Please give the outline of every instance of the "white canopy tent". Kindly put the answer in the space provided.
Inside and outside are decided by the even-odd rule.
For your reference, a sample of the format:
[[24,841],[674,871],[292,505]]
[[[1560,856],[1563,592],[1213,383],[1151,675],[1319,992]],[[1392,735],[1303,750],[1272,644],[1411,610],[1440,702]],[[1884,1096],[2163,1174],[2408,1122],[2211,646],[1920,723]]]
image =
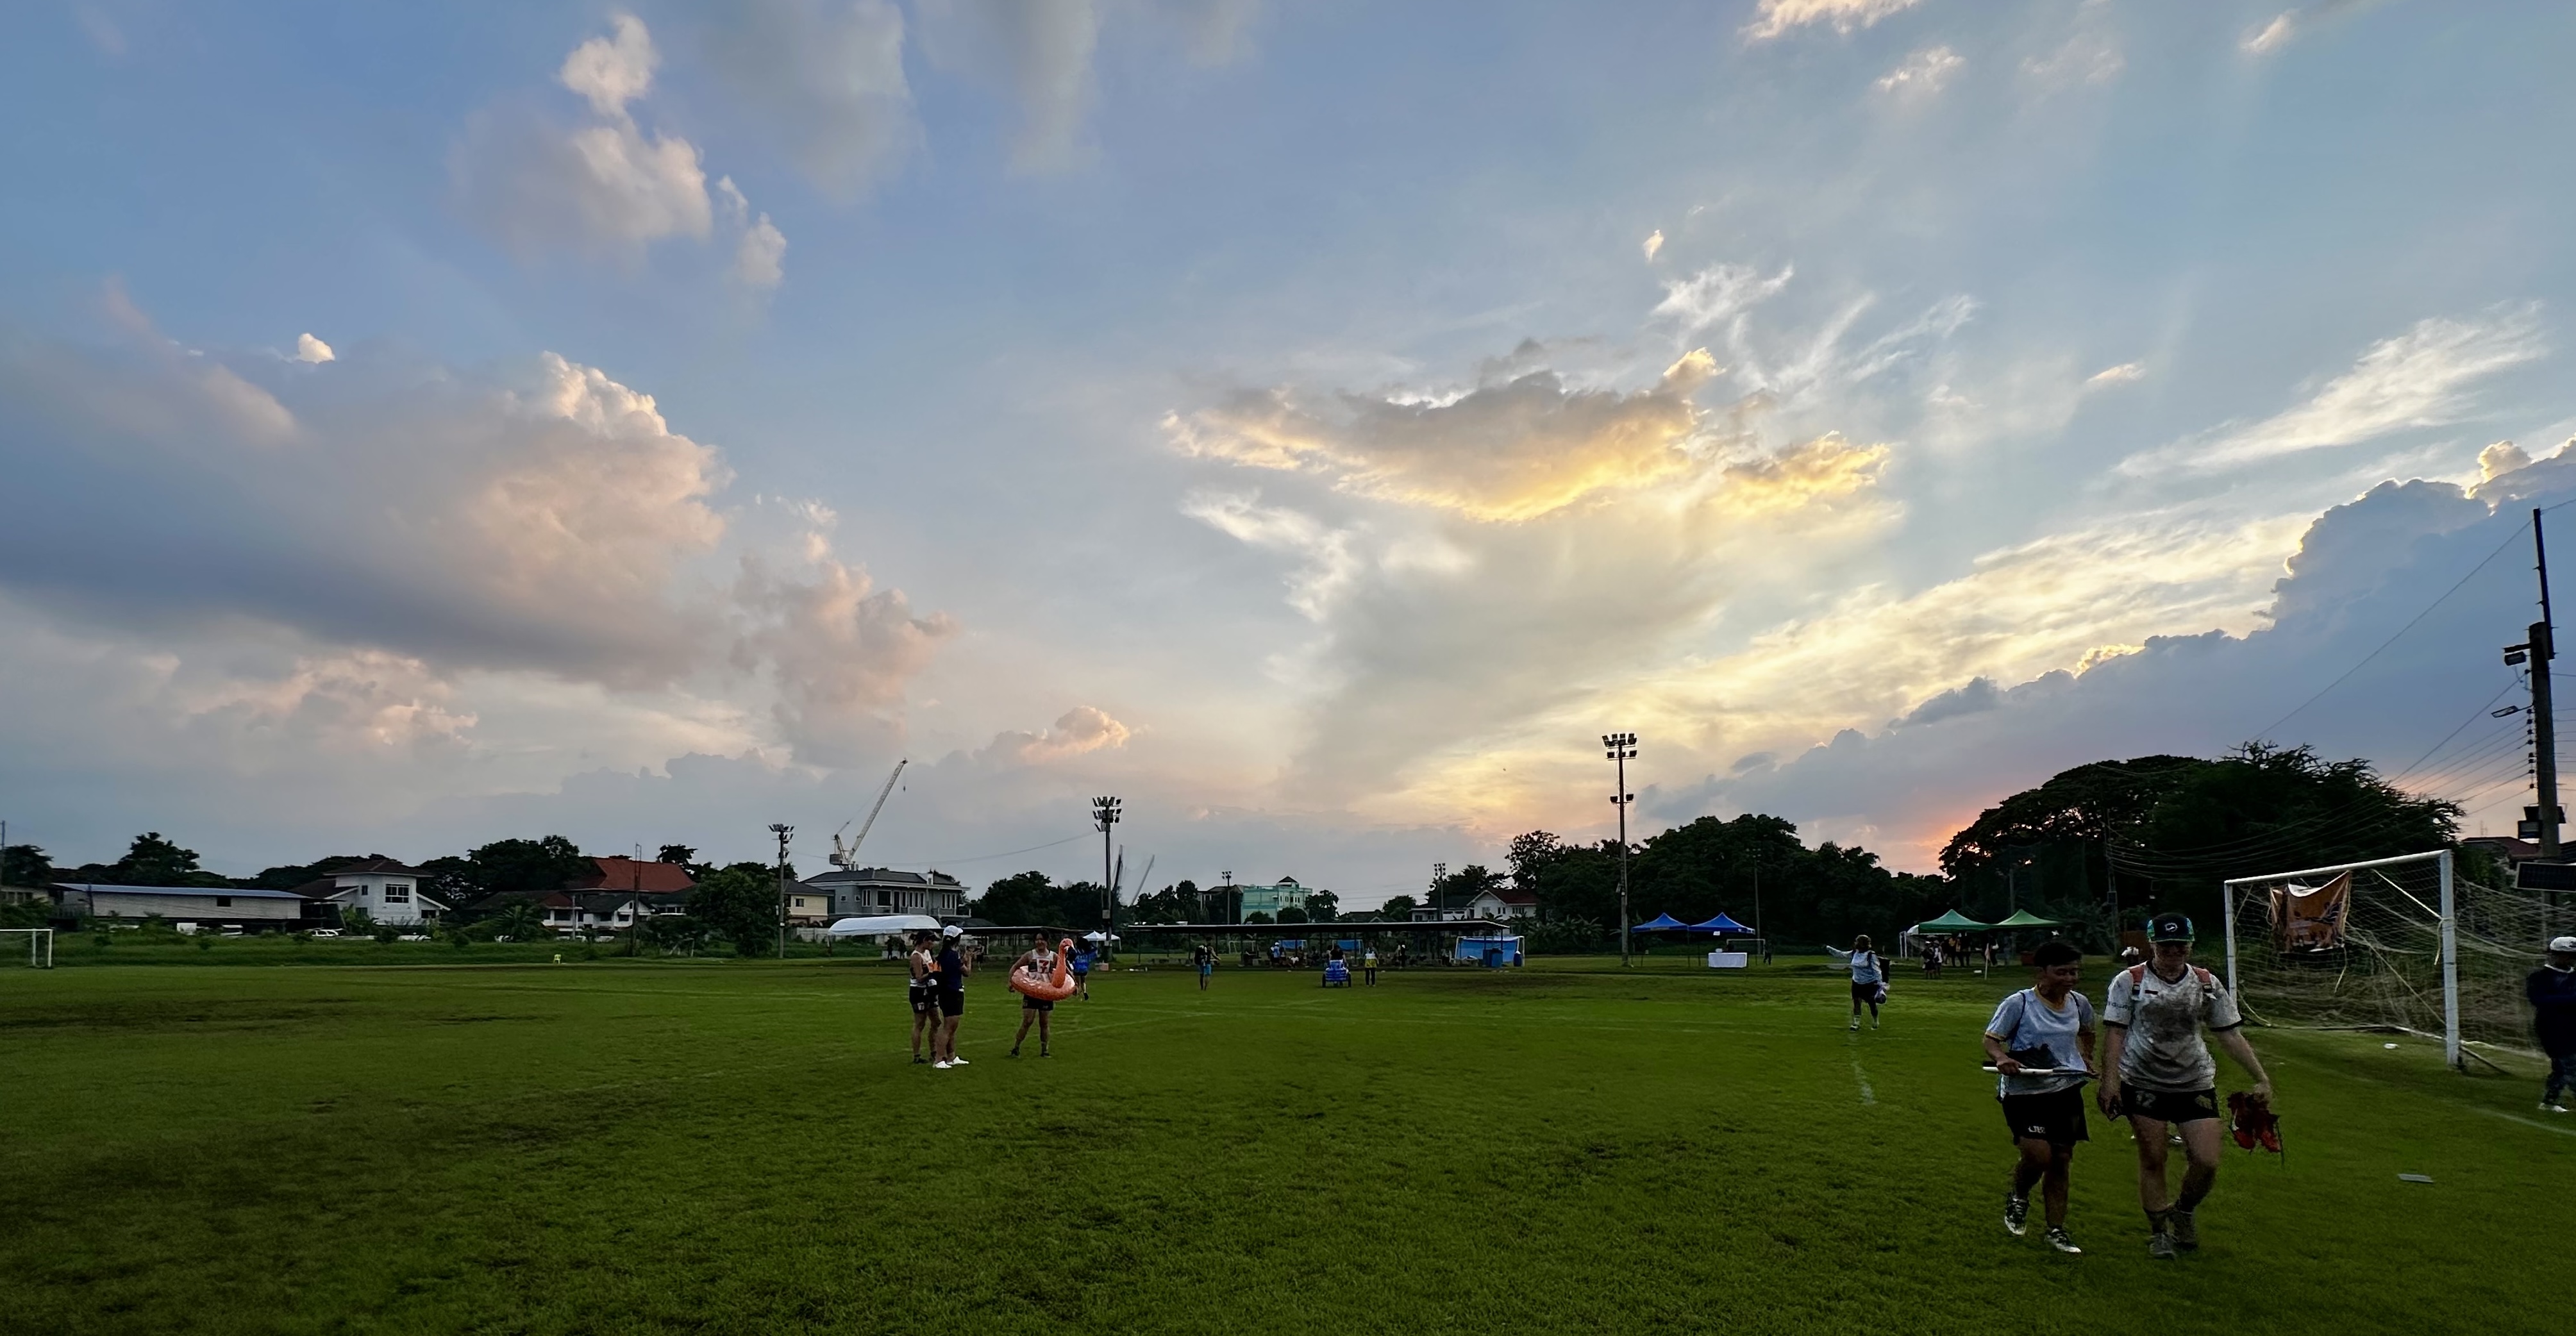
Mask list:
[[826,931],[832,937],[900,936],[918,931],[937,932],[942,926],[936,917],[920,914],[898,914],[844,918],[833,922]]

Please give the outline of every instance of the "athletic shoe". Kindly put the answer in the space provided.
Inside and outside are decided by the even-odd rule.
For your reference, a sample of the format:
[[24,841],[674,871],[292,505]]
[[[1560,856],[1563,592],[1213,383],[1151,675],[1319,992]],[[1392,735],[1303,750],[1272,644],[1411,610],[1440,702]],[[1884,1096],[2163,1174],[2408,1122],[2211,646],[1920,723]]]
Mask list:
[[961,1067],[969,1064],[967,1060],[961,1057],[954,1057],[950,1060],[952,1065]]
[[2179,1250],[2174,1238],[2170,1233],[2160,1230],[2151,1235],[2148,1246],[2151,1259],[2160,1260],[2175,1260],[2179,1255]]
[[2183,1251],[2197,1250],[2199,1244],[2193,1211],[2176,1208],[2170,1211],[2167,1217],[2168,1226],[2176,1246]]
[[2024,1196],[2008,1194],[2004,1214],[2004,1225],[2008,1232],[2017,1237],[2025,1235],[2029,1200]]
[[2571,1112],[2569,1106],[2551,1101],[2544,1101],[2539,1105],[2540,1111],[2562,1114]]
[[950,1068],[951,1064],[950,1062],[943,1060],[932,1064],[936,1070],[945,1070]]
[[1880,1028],[1880,1023],[1878,1019],[1872,1018],[1870,1025],[1871,1030],[1876,1030]]
[[2046,1232],[2046,1240],[2054,1249],[2062,1253],[2073,1255],[2079,1255],[2083,1252],[2063,1227],[2049,1227]]
[[1042,1047],[1040,1054],[1041,1058],[1051,1057],[1051,1052],[1047,1049]]
[[917,1054],[911,1057],[911,1062],[917,1065],[922,1064],[926,1064],[929,1060]]
[[1860,1029],[1860,1021],[1858,1017],[1853,1017],[1850,1022],[1849,1030],[1856,1032]]

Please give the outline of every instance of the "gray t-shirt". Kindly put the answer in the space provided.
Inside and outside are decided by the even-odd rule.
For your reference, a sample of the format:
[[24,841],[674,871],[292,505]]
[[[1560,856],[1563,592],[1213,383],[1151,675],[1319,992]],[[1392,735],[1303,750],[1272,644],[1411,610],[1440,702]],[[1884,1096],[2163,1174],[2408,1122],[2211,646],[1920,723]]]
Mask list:
[[2106,1023],[2126,1027],[2121,1062],[2121,1080],[2145,1090],[2184,1093],[2215,1089],[2217,1066],[2199,1032],[2204,1023],[2211,1031],[2231,1029],[2243,1024],[2238,1007],[2214,975],[2199,966],[2190,966],[2180,980],[2164,980],[2148,962],[2114,975],[2102,1017]]
[[[2000,1004],[1985,1032],[2027,1066],[2043,1066],[2066,1072],[2089,1072],[2078,1035],[2094,1028],[2095,1014],[2089,1001],[2082,993],[2070,993],[2061,1007],[2052,1007],[2031,988],[2012,993]],[[2080,1085],[2081,1077],[2072,1075],[2047,1077],[2002,1075],[1998,1083],[1999,1097],[2051,1093]],[[2028,1050],[2045,1050],[2046,1058],[2033,1058]]]

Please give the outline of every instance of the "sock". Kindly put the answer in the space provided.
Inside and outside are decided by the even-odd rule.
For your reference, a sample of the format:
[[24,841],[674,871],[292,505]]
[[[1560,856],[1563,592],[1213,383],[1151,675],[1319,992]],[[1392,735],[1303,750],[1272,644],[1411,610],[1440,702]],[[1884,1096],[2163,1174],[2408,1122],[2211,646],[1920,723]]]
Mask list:
[[2207,1196],[2207,1189],[2196,1194],[2186,1190],[2178,1199],[2173,1209],[2185,1213],[2191,1213]]
[[2146,1214],[2150,1227],[2151,1234],[2160,1234],[2168,1232],[2167,1211],[2147,1211]]

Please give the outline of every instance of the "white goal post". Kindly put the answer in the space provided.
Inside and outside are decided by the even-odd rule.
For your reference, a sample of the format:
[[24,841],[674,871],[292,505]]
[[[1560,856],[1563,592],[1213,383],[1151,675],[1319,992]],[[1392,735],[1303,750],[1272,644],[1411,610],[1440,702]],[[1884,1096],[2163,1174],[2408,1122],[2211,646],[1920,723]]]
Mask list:
[[2459,1068],[2474,1048],[2528,1050],[2534,1045],[2522,983],[2550,936],[2576,930],[2576,898],[2562,907],[2550,893],[2484,885],[2458,876],[2452,850],[2436,851],[2230,879],[2223,881],[2228,986],[2249,1017],[2267,1025],[2393,1030],[2441,1039],[2446,1061]]
[[[26,935],[28,948],[28,963],[31,967],[50,969],[53,965],[53,948],[54,928],[12,928],[0,930],[0,949],[6,948],[9,937],[17,935]],[[11,956],[15,952],[5,952]]]

